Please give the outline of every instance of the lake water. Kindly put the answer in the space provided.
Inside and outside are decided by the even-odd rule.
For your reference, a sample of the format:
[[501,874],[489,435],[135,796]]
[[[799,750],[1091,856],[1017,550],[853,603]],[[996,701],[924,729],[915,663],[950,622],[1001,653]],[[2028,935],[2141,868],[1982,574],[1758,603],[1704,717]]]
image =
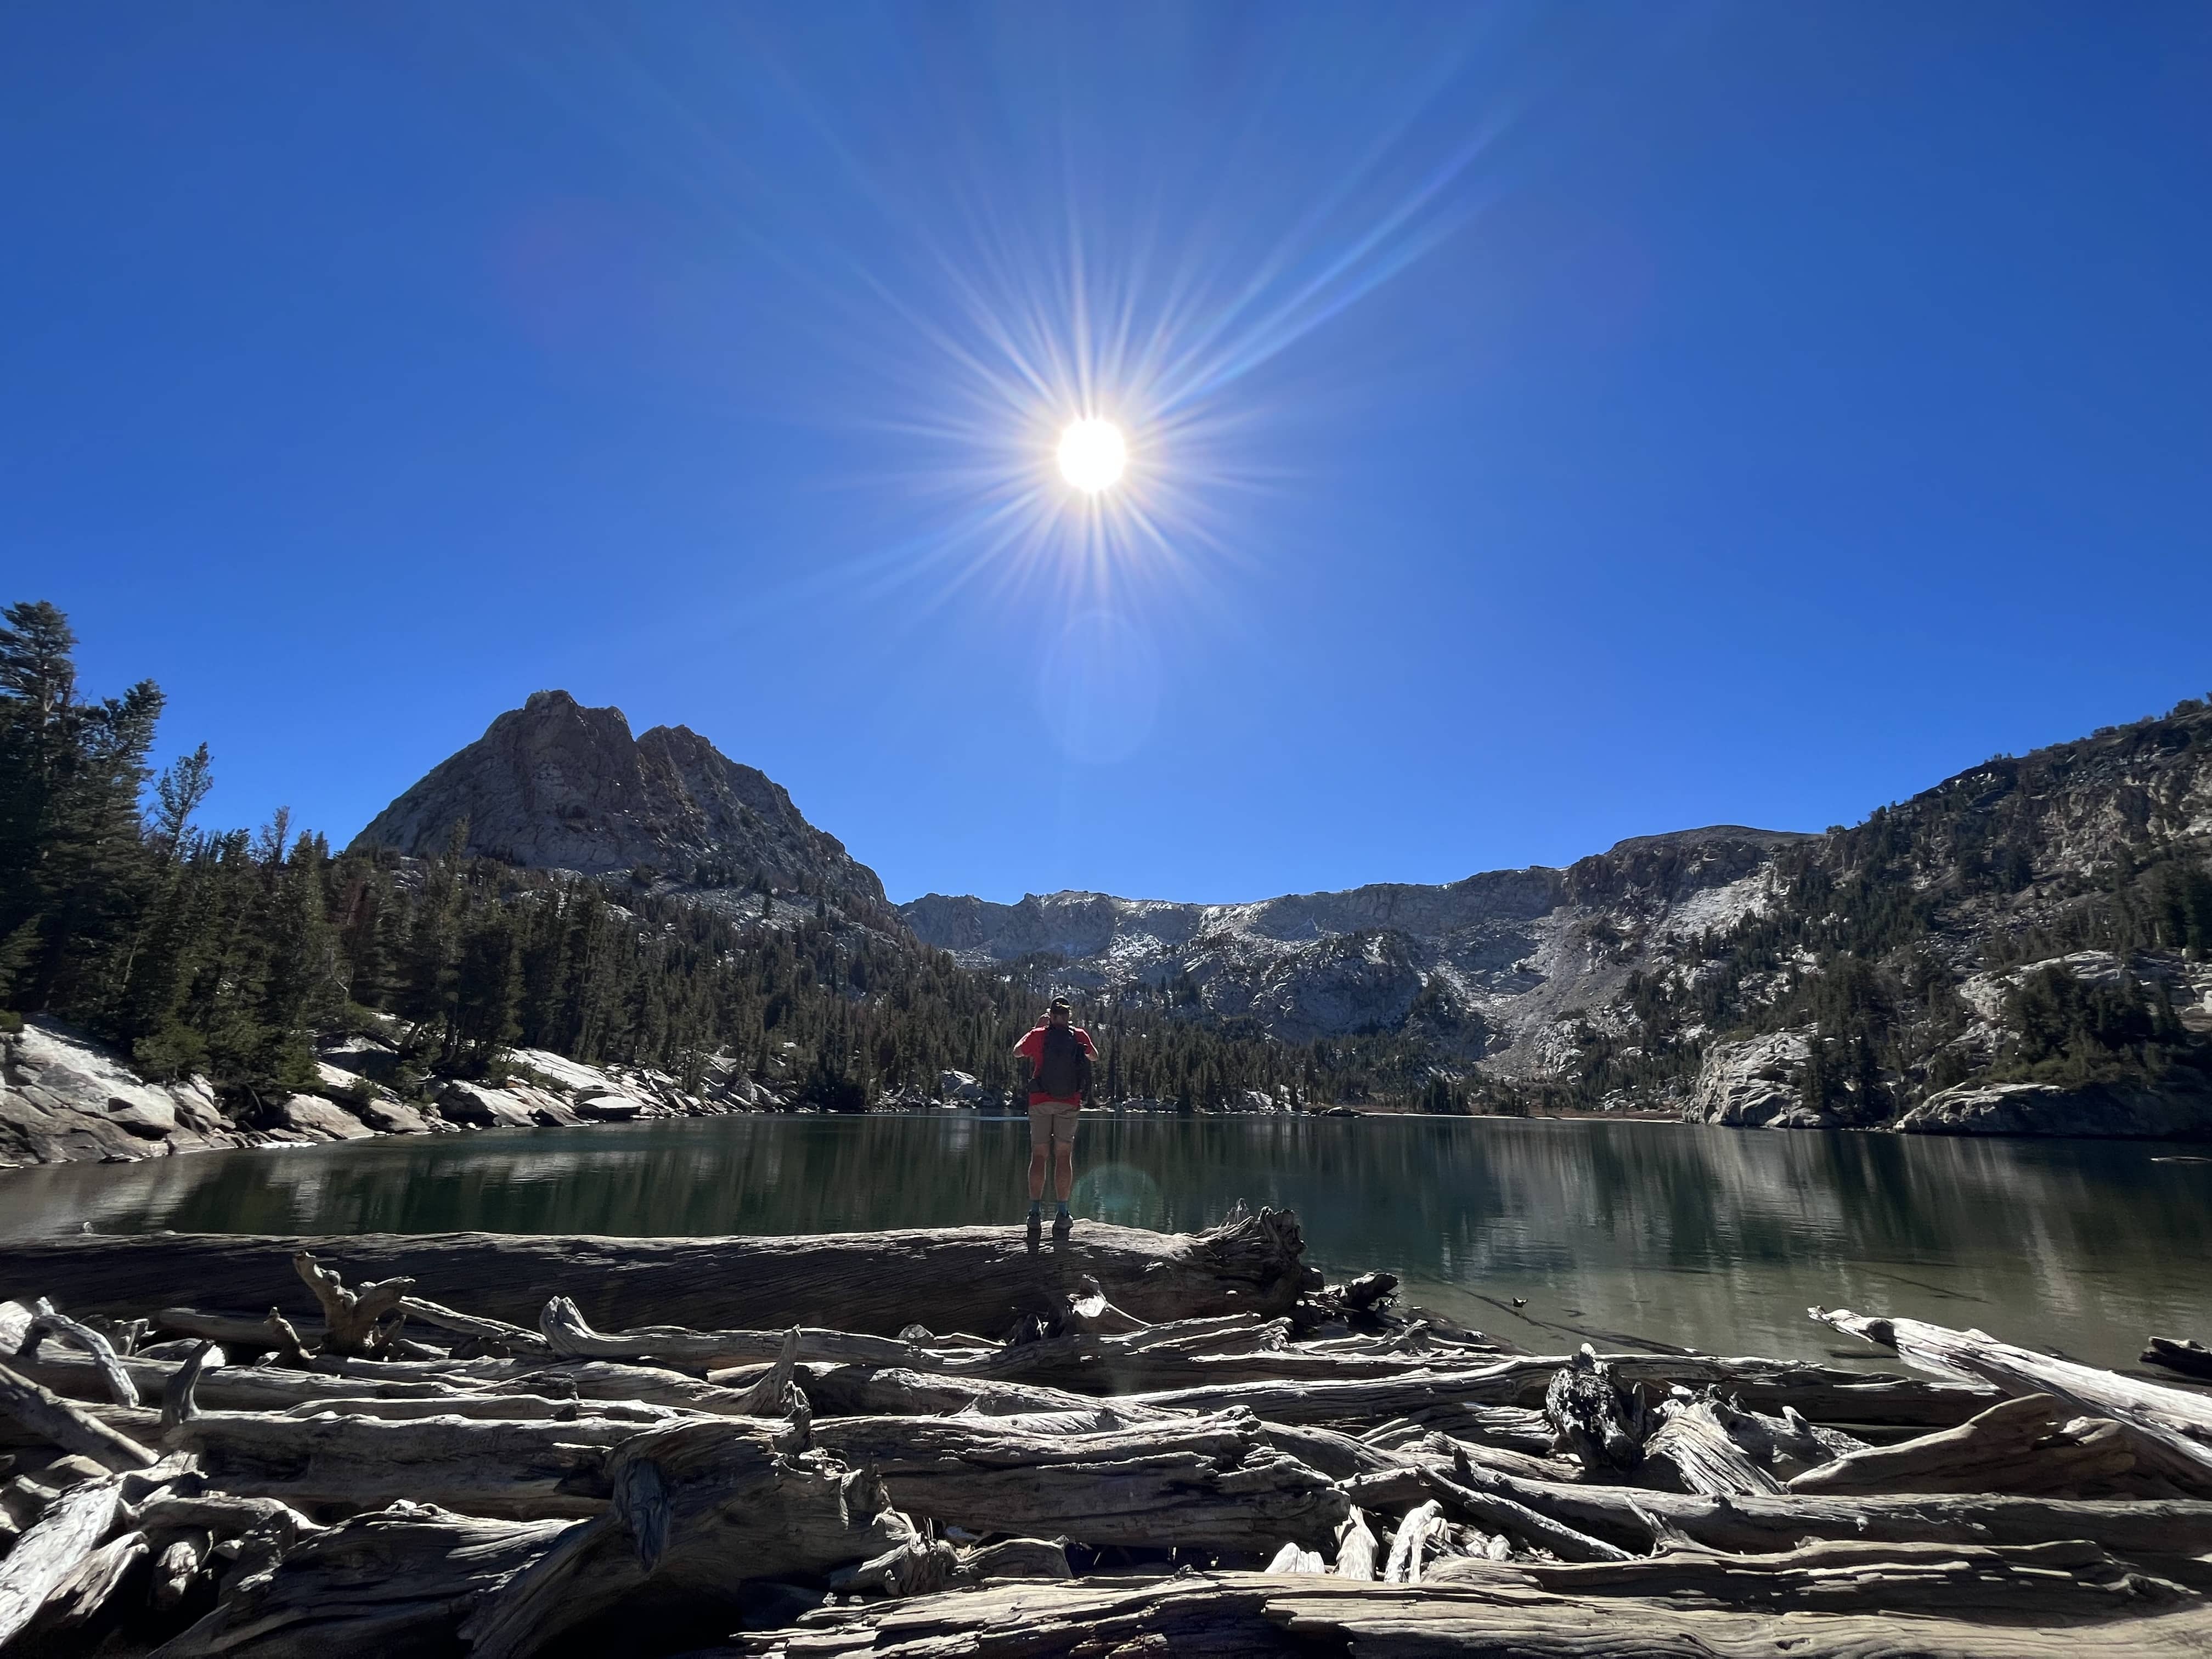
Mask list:
[[[2098,1141],[2005,1141],[1729,1130],[1668,1123],[1437,1119],[1121,1118],[1084,1117],[1077,1214],[1167,1231],[1194,1230],[1219,1220],[1237,1200],[1297,1211],[1315,1261],[1335,1277],[1378,1267],[1401,1273],[1416,1300],[1535,1351],[1626,1334],[1727,1352],[1876,1358],[1804,1316],[1809,1304],[1919,1316],[2130,1370],[2148,1332],[2212,1339],[2212,1164],[2155,1161],[2205,1149]],[[170,1158],[126,1166],[62,1166],[0,1174],[0,1236],[153,1230],[274,1232],[493,1231],[637,1235],[781,1234],[899,1226],[1018,1223],[1025,1210],[1026,1125],[1016,1120],[942,1115],[852,1118],[739,1116],[567,1130],[514,1131]]]

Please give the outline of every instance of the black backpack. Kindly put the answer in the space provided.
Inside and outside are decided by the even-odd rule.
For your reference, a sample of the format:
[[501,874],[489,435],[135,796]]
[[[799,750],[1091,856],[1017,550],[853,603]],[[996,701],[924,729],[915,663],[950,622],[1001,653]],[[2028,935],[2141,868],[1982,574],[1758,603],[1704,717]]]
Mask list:
[[1081,1098],[1090,1092],[1093,1062],[1070,1026],[1048,1024],[1044,1029],[1040,1055],[1030,1085],[1034,1092],[1058,1099]]

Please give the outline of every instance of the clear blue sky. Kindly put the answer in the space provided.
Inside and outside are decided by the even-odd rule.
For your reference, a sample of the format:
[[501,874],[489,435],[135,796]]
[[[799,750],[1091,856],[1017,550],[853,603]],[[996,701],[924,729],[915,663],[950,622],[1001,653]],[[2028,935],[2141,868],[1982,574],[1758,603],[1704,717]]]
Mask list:
[[[164,749],[213,745],[212,822],[256,822],[281,803],[341,842],[420,773],[542,686],[696,730],[775,778],[902,897],[1065,888],[1212,901],[1570,860],[1626,836],[1717,821],[1820,829],[1974,763],[2159,709],[2212,687],[2212,17],[2204,4],[727,6],[14,4],[0,18],[0,598],[52,598],[74,617],[91,690],[151,674],[171,695]],[[1052,473],[1052,437],[1085,399],[1128,426],[1131,471],[1094,524]]]

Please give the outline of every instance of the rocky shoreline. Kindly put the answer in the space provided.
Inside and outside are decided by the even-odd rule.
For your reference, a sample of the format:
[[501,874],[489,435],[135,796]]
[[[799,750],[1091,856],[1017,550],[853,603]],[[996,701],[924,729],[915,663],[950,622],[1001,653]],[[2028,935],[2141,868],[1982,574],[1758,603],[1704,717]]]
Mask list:
[[[324,1045],[318,1062],[323,1087],[238,1106],[221,1099],[203,1078],[162,1083],[143,1079],[117,1051],[58,1023],[33,1016],[17,1031],[0,1035],[0,1170],[65,1162],[129,1162],[206,1150],[307,1146],[393,1135],[430,1135],[498,1128],[561,1127],[755,1112],[806,1111],[782,1092],[724,1066],[692,1088],[652,1067],[586,1066],[542,1050],[514,1050],[499,1082],[434,1079],[408,1098],[380,1079],[394,1076],[399,1058],[392,1045],[358,1036]],[[1808,1044],[1786,1032],[1747,1042],[1715,1044],[1681,1121],[1741,1128],[1878,1128],[1909,1133],[2194,1139],[2212,1135],[2212,1093],[2185,1081],[2163,1090],[2139,1085],[1964,1085],[1937,1094],[1893,1123],[1866,1126],[1801,1107],[1796,1083]],[[1012,1109],[968,1074],[946,1072],[935,1096],[904,1095],[878,1103],[875,1111]],[[1254,1090],[1237,1103],[1242,1114],[1289,1113],[1289,1103]],[[1114,1111],[1133,1114],[1172,1113],[1172,1102],[1138,1099],[1115,1103]],[[1403,1115],[1334,1106],[1314,1115]],[[1579,1115],[1654,1121],[1661,1113],[1626,1111]]]
[[2212,1651],[2212,1397],[1921,1322],[1813,1309],[1811,1317],[1927,1376],[1681,1351],[1538,1354],[1395,1304],[1389,1274],[1324,1284],[1292,1214],[1263,1211],[1193,1236],[1085,1225],[1071,1238],[984,1227],[792,1238],[543,1239],[486,1235],[57,1239],[0,1249],[0,1638],[11,1659],[555,1658],[607,1652],[699,1659],[1143,1659],[1172,1654],[1596,1659],[1723,1653],[1745,1659],[2014,1659]]

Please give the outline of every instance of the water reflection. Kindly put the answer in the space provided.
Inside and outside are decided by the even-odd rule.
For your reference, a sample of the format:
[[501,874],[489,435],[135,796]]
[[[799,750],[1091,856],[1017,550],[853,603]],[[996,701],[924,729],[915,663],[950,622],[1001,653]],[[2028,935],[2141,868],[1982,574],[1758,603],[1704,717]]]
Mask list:
[[[2112,1143],[1953,1141],[1863,1135],[1743,1133],[1672,1125],[1465,1121],[1101,1119],[1085,1127],[1078,1213],[1170,1231],[1210,1224],[1238,1200],[1299,1210],[1316,1261],[1334,1273],[1388,1266],[1445,1312],[1534,1346],[1615,1333],[1727,1349],[1820,1355],[1836,1338],[1803,1319],[1808,1304],[1858,1306],[1975,1325],[2099,1364],[2131,1364],[2146,1333],[2212,1334],[2212,1166],[2153,1163],[2161,1147]],[[963,1115],[905,1119],[742,1118],[414,1139],[33,1170],[0,1176],[0,1235],[34,1236],[79,1231],[424,1231],[458,1228],[617,1234],[778,1233],[1019,1220],[1028,1148],[1024,1124]]]

